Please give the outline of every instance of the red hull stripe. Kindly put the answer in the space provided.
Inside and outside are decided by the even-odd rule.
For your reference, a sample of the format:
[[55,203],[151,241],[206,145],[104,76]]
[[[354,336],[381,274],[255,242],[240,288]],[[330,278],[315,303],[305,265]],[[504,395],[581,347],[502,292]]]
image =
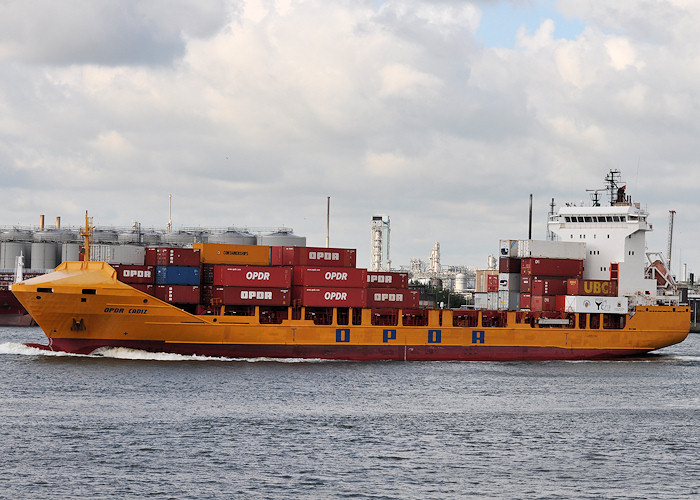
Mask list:
[[523,361],[606,359],[643,354],[649,351],[645,349],[567,349],[552,347],[494,346],[427,346],[301,345],[197,344],[169,343],[154,341],[143,341],[84,339],[63,339],[53,339],[50,349],[82,354],[88,354],[101,347],[122,347],[143,350],[151,352],[165,352],[186,355],[197,355],[236,358],[297,358],[365,361],[395,360],[418,361]]

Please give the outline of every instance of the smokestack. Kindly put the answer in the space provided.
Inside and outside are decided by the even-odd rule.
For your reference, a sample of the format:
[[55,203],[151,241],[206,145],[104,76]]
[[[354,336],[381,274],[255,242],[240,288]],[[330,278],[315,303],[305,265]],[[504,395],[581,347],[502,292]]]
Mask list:
[[42,215],[40,215],[40,220],[39,229],[40,231],[44,231],[44,223],[45,217],[42,213]]
[[60,216],[58,216],[56,217],[55,226],[57,230],[60,229]]

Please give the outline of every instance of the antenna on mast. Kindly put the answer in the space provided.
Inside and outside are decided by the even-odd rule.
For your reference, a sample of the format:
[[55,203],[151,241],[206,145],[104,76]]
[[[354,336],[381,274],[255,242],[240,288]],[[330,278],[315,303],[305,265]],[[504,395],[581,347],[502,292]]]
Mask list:
[[[556,206],[554,197],[553,199],[552,197],[550,204],[550,210],[548,216],[548,220],[552,220],[555,215],[555,210]],[[555,241],[556,240],[556,236],[554,232],[549,228],[549,224],[547,224],[547,240],[551,241]]]
[[611,206],[622,205],[631,205],[631,198],[625,194],[626,187],[621,179],[621,172],[616,169],[611,169],[605,179],[606,183],[608,184],[607,189],[609,192],[610,202]]
[[172,194],[169,194],[169,217],[167,227],[168,232],[172,232]]
[[603,191],[607,191],[609,189],[605,188],[607,189],[586,189],[586,191],[590,193],[591,198],[594,207],[599,207],[600,205],[600,197],[599,193]]

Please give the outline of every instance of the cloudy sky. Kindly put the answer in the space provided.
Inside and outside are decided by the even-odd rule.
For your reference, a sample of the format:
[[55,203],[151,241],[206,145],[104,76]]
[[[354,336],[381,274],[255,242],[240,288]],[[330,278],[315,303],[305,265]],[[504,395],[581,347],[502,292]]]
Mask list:
[[700,272],[700,233],[694,220],[700,206],[700,3],[695,0],[556,1],[456,0],[197,0],[0,0],[0,226],[38,224],[39,214],[62,217],[63,225],[79,225],[87,209],[98,225],[128,226],[134,219],[146,227],[166,227],[169,194],[173,195],[173,226],[289,226],[319,247],[325,243],[326,197],[331,196],[331,246],[358,248],[359,265],[369,265],[370,217],[377,213],[391,216],[391,248],[393,264],[407,264],[412,256],[426,260],[435,241],[441,244],[443,264],[485,266],[487,254],[497,252],[499,239],[527,238],[529,193],[534,197],[534,238],[544,238],[548,204],[587,200],[585,188],[600,188],[609,169],[621,169],[630,194],[650,211],[655,230],[648,239],[650,250],[666,251],[669,209],[677,210],[673,258]]

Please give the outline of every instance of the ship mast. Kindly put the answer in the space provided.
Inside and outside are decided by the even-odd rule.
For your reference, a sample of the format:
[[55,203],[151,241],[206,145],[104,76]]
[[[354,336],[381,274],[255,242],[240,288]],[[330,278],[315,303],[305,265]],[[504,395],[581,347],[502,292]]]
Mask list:
[[93,230],[94,228],[92,224],[93,219],[90,217],[88,217],[88,212],[86,209],[85,220],[85,226],[83,229],[81,226],[81,231],[80,236],[84,238],[84,255],[83,260],[87,262],[90,261],[90,245],[92,240]]
[[611,169],[605,179],[607,185],[607,189],[609,193],[610,201],[610,206],[618,206],[631,205],[631,198],[625,194],[626,185],[621,185],[623,181],[621,179],[621,172],[616,169]]
[[669,210],[669,219],[668,238],[668,242],[666,261],[668,273],[671,274],[671,265],[672,243],[673,236],[674,218],[676,211],[674,210]]

